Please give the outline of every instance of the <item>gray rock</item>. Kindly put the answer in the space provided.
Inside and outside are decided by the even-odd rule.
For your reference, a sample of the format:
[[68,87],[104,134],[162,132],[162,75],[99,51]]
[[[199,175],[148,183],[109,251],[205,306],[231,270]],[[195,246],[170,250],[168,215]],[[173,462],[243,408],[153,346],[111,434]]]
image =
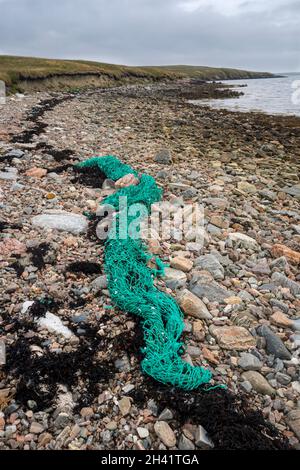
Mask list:
[[203,450],[208,450],[214,448],[214,444],[208,435],[206,430],[200,425],[197,428],[195,435],[195,443],[197,447]]
[[300,285],[299,283],[289,279],[288,277],[281,273],[275,272],[272,276],[272,281],[273,281],[275,285],[289,288],[292,294],[296,296],[296,295],[300,295]]
[[22,158],[25,154],[25,152],[20,149],[13,149],[11,150],[5,154],[5,157],[14,158]]
[[254,239],[250,237],[245,234],[237,232],[235,232],[229,234],[226,240],[226,246],[230,247],[231,248],[243,248],[247,250],[251,250],[256,251],[259,247],[255,239]]
[[88,219],[82,215],[72,213],[58,210],[59,211],[53,211],[46,213],[33,217],[32,221],[33,225],[43,228],[48,229],[55,229],[70,232],[76,235],[82,233],[86,231],[88,227]]
[[209,233],[213,235],[218,235],[223,232],[222,231],[219,227],[218,227],[214,225],[209,223],[207,227],[208,234]]
[[147,403],[147,408],[150,410],[153,415],[153,416],[157,416],[158,414],[158,407],[156,402],[152,399],[150,399]]
[[187,354],[189,354],[193,359],[193,357],[195,358],[199,357],[201,353],[201,349],[200,348],[196,346],[188,345],[186,349]]
[[280,190],[285,193],[300,199],[300,184],[295,185],[290,187],[285,187]]
[[192,441],[190,441],[183,433],[180,437],[178,445],[179,450],[194,450],[195,448],[195,446]]
[[258,275],[266,275],[270,274],[271,271],[269,266],[266,260],[265,259],[258,262],[258,263],[253,265],[250,269],[251,271],[252,272]]
[[228,207],[229,203],[227,199],[223,198],[211,197],[207,197],[209,198],[204,198],[203,201],[204,202],[208,205],[210,205],[216,208],[222,209],[226,209]]
[[291,381],[291,377],[289,375],[279,372],[276,374],[276,378],[277,382],[283,385],[288,385]]
[[165,281],[167,286],[172,289],[175,289],[179,287],[183,287],[185,284],[187,280],[187,278],[186,274],[182,271],[176,269],[170,268],[166,268],[165,271]]
[[183,200],[184,199],[190,199],[196,196],[198,192],[196,188],[191,187],[187,189],[182,193]]
[[127,355],[127,354],[122,357],[122,358],[115,360],[115,368],[122,372],[129,372],[131,369],[131,367],[129,359]]
[[167,179],[169,176],[169,172],[165,170],[162,170],[158,172],[156,176],[157,179]]
[[288,266],[288,262],[285,256],[280,256],[282,257],[277,258],[270,263],[270,267],[273,268],[278,268],[282,270],[285,270]]
[[298,410],[293,410],[288,413],[286,420],[288,425],[300,440],[300,409],[296,409]]
[[273,396],[275,393],[275,391],[268,382],[259,372],[255,371],[247,371],[242,374],[242,378],[246,381],[250,382],[250,383],[254,390],[261,394],[266,395]]
[[220,280],[224,279],[224,269],[217,258],[213,255],[212,254],[209,254],[198,257],[195,261],[195,266],[196,266],[211,273],[215,280]]
[[7,171],[1,171],[0,174],[0,178],[1,180],[5,180],[9,181],[12,180],[12,181],[17,179],[18,173],[17,169],[15,168],[9,167],[5,169]]
[[108,285],[107,284],[107,277],[106,275],[102,275],[98,277],[91,283],[93,291],[98,291],[104,289],[106,289]]
[[161,413],[158,418],[158,420],[163,421],[167,421],[172,420],[174,416],[172,412],[172,411],[167,408],[165,408]]
[[55,426],[58,428],[64,428],[68,425],[70,421],[70,417],[69,414],[62,412],[61,414],[60,412],[55,420]]
[[266,342],[266,349],[268,353],[269,354],[273,355],[277,358],[279,358],[285,360],[290,360],[292,356],[291,355],[291,354],[285,346],[280,338],[274,333],[272,331],[268,326],[264,325],[258,328],[258,334],[265,338]]
[[285,313],[287,314],[289,311],[289,306],[281,302],[276,299],[270,299],[270,301],[269,302],[271,306],[279,309]]
[[240,384],[240,386],[246,393],[250,393],[253,387],[252,386],[250,382],[246,380],[244,381]]
[[107,189],[113,189],[115,186],[115,181],[107,178],[108,179],[105,179],[102,185],[102,189],[106,190]]
[[172,163],[172,159],[171,152],[168,150],[170,149],[162,149],[155,155],[154,160],[157,163],[164,164],[168,164]]
[[176,437],[173,430],[171,428],[167,422],[163,421],[157,421],[154,425],[154,430],[156,434],[164,444],[165,446],[170,447],[174,447],[176,444]]
[[5,365],[6,363],[6,349],[5,342],[2,340],[0,340],[0,365]]
[[209,301],[213,302],[215,301],[220,303],[224,301],[224,299],[229,297],[233,295],[232,292],[228,291],[225,287],[220,286],[210,275],[200,274],[196,274],[191,280],[189,288],[191,292],[192,292],[200,298],[206,297]]
[[271,201],[275,201],[277,197],[277,194],[275,192],[265,189],[267,190],[263,190],[259,191],[259,193],[262,197]]
[[238,362],[238,364],[242,369],[247,371],[250,370],[257,370],[257,371],[261,369],[263,364],[262,363],[257,357],[249,353],[242,353],[240,358]]
[[292,328],[296,331],[300,331],[300,318],[298,319],[297,319],[294,321],[293,322]]

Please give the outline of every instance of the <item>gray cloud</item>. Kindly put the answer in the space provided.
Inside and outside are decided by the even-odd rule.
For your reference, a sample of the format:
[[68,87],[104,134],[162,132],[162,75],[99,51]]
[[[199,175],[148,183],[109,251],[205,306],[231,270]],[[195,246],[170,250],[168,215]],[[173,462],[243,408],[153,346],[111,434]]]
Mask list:
[[18,0],[0,0],[0,54],[8,54],[63,58],[83,58],[115,63],[124,63],[133,65],[168,64],[186,64],[237,67],[258,70],[281,71],[296,71],[300,69],[300,42],[298,37],[300,28],[300,14],[299,1],[290,0],[192,0]]

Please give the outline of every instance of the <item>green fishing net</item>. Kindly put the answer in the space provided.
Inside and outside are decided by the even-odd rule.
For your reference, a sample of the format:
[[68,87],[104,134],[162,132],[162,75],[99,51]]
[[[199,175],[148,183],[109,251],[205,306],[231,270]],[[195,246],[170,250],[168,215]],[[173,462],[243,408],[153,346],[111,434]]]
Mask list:
[[[126,231],[136,217],[130,214],[130,207],[135,203],[143,204],[150,212],[152,203],[159,201],[162,196],[162,192],[157,186],[155,180],[150,175],[141,174],[139,185],[123,188],[114,194],[107,197],[102,203],[112,205],[118,213],[115,220],[116,230],[113,237],[109,233],[105,246],[105,270],[108,280],[108,286],[113,302],[122,310],[138,316],[141,320],[144,334],[143,360],[141,366],[144,372],[158,381],[163,383],[190,390],[209,382],[211,378],[211,372],[201,367],[194,367],[183,360],[184,346],[180,340],[184,328],[183,315],[175,300],[170,296],[156,288],[153,283],[155,276],[163,274],[163,264],[161,260],[156,259],[157,269],[153,269],[148,266],[148,262],[152,257],[148,252],[141,238],[133,239],[128,232],[126,237],[121,237],[122,211],[126,211],[127,223],[125,227]],[[131,167],[122,163],[115,156],[94,157],[78,165],[80,167],[98,166],[107,177],[116,180],[130,173],[138,175]],[[119,196],[127,196],[127,205],[120,207]]]

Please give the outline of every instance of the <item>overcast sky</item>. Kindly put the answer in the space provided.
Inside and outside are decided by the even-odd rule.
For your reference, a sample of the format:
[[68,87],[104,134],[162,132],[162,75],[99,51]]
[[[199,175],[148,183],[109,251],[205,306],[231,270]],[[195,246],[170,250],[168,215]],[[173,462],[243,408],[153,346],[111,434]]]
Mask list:
[[300,71],[300,0],[0,0],[0,54],[5,54],[60,58],[78,58],[133,65],[185,64],[230,67],[277,72]]

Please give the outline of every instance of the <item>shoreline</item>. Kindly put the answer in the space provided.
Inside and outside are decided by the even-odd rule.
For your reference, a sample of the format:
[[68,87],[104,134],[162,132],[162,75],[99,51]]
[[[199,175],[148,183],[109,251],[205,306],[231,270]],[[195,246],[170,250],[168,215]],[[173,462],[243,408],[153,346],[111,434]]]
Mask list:
[[[160,289],[179,299],[184,289],[191,289],[195,275],[201,308],[194,316],[185,312],[185,360],[212,369],[215,383],[225,383],[234,394],[245,394],[251,406],[256,406],[295,449],[299,449],[299,398],[299,335],[295,321],[299,318],[300,202],[299,176],[300,162],[300,118],[220,110],[188,104],[187,95],[219,94],[216,87],[175,83],[94,90],[77,93],[38,93],[9,98],[0,115],[0,185],[1,222],[7,223],[1,228],[0,301],[0,341],[5,341],[9,362],[1,377],[0,396],[4,403],[0,421],[0,449],[176,449],[185,450],[197,448],[197,419],[184,423],[178,417],[179,403],[168,399],[168,393],[157,384],[150,383],[140,371],[140,348],[143,344],[136,320],[112,306],[103,273],[71,271],[70,264],[83,262],[103,264],[103,246],[85,233],[69,233],[35,226],[31,219],[49,210],[62,210],[82,217],[82,212],[92,212],[111,189],[87,187],[76,179],[69,165],[95,155],[113,154],[139,171],[152,175],[164,189],[164,199],[176,204],[200,202],[205,208],[205,243],[203,247],[193,245],[193,240],[162,241],[151,248],[170,268],[167,277],[155,281]],[[24,302],[45,298],[52,300],[48,307],[73,333],[70,339],[37,325],[33,312],[23,313]],[[46,367],[52,359],[52,380],[44,378],[32,388],[30,370],[33,364],[42,371]],[[69,353],[71,375],[64,369],[66,384],[58,372],[55,357]],[[24,370],[13,368],[23,353]],[[272,354],[272,344],[280,344],[281,353]],[[159,421],[167,424],[160,433],[154,425]],[[93,379],[94,369],[103,372],[103,376]],[[11,177],[4,178],[9,166]]]

